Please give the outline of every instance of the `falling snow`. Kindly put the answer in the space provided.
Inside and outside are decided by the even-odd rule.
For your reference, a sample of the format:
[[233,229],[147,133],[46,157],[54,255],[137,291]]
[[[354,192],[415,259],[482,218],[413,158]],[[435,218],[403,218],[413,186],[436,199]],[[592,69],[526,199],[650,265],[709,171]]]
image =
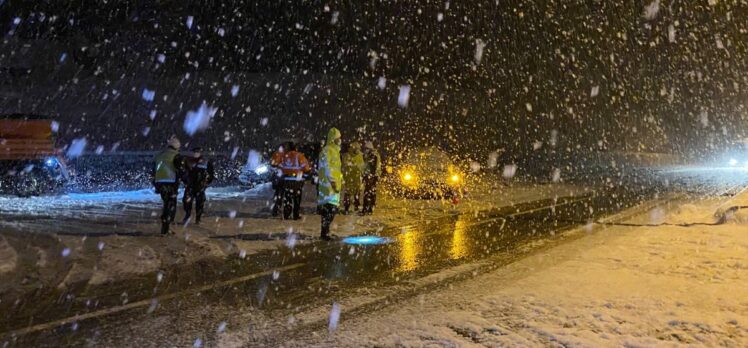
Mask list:
[[645,6],[644,11],[642,15],[646,20],[652,20],[656,18],[660,10],[660,0],[655,0],[649,4]]
[[[741,218],[740,204],[710,209],[647,205],[673,196],[731,200],[743,185],[748,168],[748,16],[744,2],[646,0],[637,2],[592,1],[583,6],[566,1],[208,2],[202,4],[152,1],[56,2],[0,1],[0,310],[11,308],[6,332],[61,319],[38,337],[13,334],[2,346],[55,345],[42,339],[53,336],[71,346],[285,346],[307,323],[328,323],[328,334],[314,333],[326,346],[735,345],[744,336],[742,313],[727,305],[721,309],[735,318],[702,320],[705,314],[665,298],[605,302],[590,286],[571,289],[565,281],[613,262],[608,273],[634,260],[636,267],[661,276],[690,275],[679,280],[681,288],[721,287],[744,273],[743,261],[719,260],[710,250],[742,251],[740,242],[712,233],[704,249],[703,234],[681,244],[695,229],[721,229]],[[531,220],[524,229],[503,226],[515,222],[498,215],[552,201],[554,214],[564,214],[577,198],[597,198],[563,223],[573,222],[584,238],[599,238],[601,226],[622,232],[590,246],[602,254],[580,272],[564,268],[564,282],[533,278],[537,287],[489,287],[501,297],[478,291],[481,315],[462,301],[435,311],[436,294],[413,294],[412,308],[388,302],[404,290],[416,292],[421,277],[443,265],[461,267],[488,255],[494,226],[482,222],[487,214],[506,237],[531,234],[539,245],[566,231],[543,232],[554,220]],[[337,214],[332,225],[333,242],[321,241],[318,187],[327,184],[321,148],[327,156],[338,151],[327,143],[330,127],[341,131],[340,150],[345,159],[340,202],[363,193],[357,165],[348,155],[369,144],[380,153],[381,175],[378,177],[375,214]],[[280,143],[295,142],[311,168],[302,193],[301,221],[273,217],[282,172],[273,167]],[[174,135],[182,143],[170,174],[177,178],[177,215],[161,236],[162,197],[174,197],[154,186],[154,160]],[[183,199],[194,186],[194,147],[216,168],[200,225],[194,215],[184,220]],[[97,315],[118,305],[134,306],[138,319],[113,327],[89,325],[73,315]],[[347,341],[345,331],[353,320],[383,312],[404,314]],[[217,285],[236,277],[252,276],[252,280],[200,292],[198,310],[179,291]],[[633,206],[642,211],[631,225],[618,226],[601,215]],[[388,299],[354,319],[357,295]],[[214,306],[212,295],[240,292],[236,306]],[[694,171],[711,173],[726,187],[695,184]],[[700,257],[706,262],[669,263],[662,255]],[[16,307],[45,314],[32,321],[12,313]],[[548,257],[526,267],[554,280],[554,272],[542,273]],[[649,239],[660,228],[666,231],[650,245],[623,245]],[[32,289],[50,289],[55,298],[36,298]],[[642,274],[628,272],[614,281],[617,285]],[[643,229],[633,240],[624,238],[627,230]],[[580,311],[567,308],[582,293]],[[696,210],[718,222],[695,220]],[[346,306],[346,327],[340,327],[341,306]],[[632,309],[648,315],[616,316]],[[671,172],[687,172],[688,179],[670,177]],[[587,257],[587,249],[563,257]],[[503,245],[514,256],[522,247]],[[440,255],[440,262],[429,261],[430,255]]]
[[217,333],[222,333],[226,330],[227,324],[224,320],[223,322],[219,323],[219,324],[216,330]]
[[210,126],[210,122],[217,112],[218,109],[207,105],[204,101],[201,106],[196,110],[188,111],[185,118],[183,127],[186,133],[190,135],[193,135],[198,132],[206,130]]
[[154,100],[155,96],[155,91],[144,88],[142,92],[142,96],[143,100],[150,102],[151,102]]
[[476,39],[475,44],[475,53],[474,55],[475,63],[479,65],[480,64],[483,57],[484,51],[486,44],[482,39]]
[[384,90],[386,87],[387,81],[385,77],[379,77],[379,78],[377,82],[377,86],[380,90]]
[[79,139],[74,139],[70,145],[65,155],[69,158],[74,158],[78,157],[82,155],[87,145],[87,141],[86,138],[77,138]]
[[334,303],[330,312],[329,316],[328,327],[328,331],[330,332],[334,332],[338,327],[341,311],[340,306],[338,303]]
[[398,105],[403,108],[409,107],[408,106],[410,95],[411,87],[408,85],[401,85],[399,89],[398,101]]

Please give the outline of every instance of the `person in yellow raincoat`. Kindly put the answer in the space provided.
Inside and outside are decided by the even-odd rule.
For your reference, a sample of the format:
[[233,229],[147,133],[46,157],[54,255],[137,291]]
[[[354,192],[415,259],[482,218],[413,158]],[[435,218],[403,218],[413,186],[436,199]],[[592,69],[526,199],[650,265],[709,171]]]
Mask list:
[[342,142],[341,134],[339,130],[335,128],[331,128],[328,133],[326,144],[320,152],[318,168],[318,209],[321,216],[321,239],[326,240],[331,240],[330,233],[330,227],[334,218],[337,213],[340,202],[340,192],[343,181],[341,157],[340,156],[340,146]]
[[348,214],[351,204],[351,200],[353,200],[354,211],[358,211],[360,203],[360,196],[362,181],[362,177],[365,167],[364,159],[361,149],[361,144],[357,142],[351,143],[347,152],[342,155],[343,183],[343,214]]

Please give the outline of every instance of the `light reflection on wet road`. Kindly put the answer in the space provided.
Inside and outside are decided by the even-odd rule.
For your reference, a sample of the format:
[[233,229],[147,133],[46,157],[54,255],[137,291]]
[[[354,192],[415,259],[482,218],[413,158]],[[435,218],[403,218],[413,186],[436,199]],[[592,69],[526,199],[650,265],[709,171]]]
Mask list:
[[[54,325],[43,326],[23,338],[22,342],[31,344],[62,339],[74,342],[99,332],[111,343],[125,338],[117,329],[120,323],[135,322],[152,318],[146,309],[154,298],[160,305],[158,313],[164,314],[169,302],[190,304],[198,293],[202,293],[197,303],[229,303],[240,308],[258,308],[271,313],[325,305],[329,298],[342,297],[353,290],[372,286],[383,288],[394,286],[465,263],[500,254],[514,255],[523,243],[549,237],[551,232],[578,225],[592,218],[604,215],[631,205],[645,198],[643,193],[616,192],[622,199],[611,205],[607,195],[593,195],[532,202],[499,209],[476,216],[472,215],[453,216],[429,223],[382,231],[381,237],[390,238],[392,243],[368,245],[353,245],[340,242],[316,242],[254,255],[251,262],[236,259],[222,264],[200,265],[188,270],[167,270],[164,283],[157,283],[154,276],[104,288],[84,287],[70,290],[70,300],[29,303],[20,310],[12,312],[13,322],[31,322],[32,317],[45,317],[32,320],[38,323],[82,313],[94,313],[76,319],[76,331],[66,330],[64,325],[56,329]],[[122,293],[127,293],[128,303],[140,302],[142,310],[111,311],[122,306]],[[274,276],[273,270],[290,266],[300,265]],[[85,305],[93,301],[99,304],[93,308]],[[168,314],[180,316],[180,309]],[[8,322],[9,329],[20,328]]]
[[[60,295],[54,300],[29,303],[21,310],[10,313],[13,322],[5,322],[5,329],[20,329],[18,323],[45,322],[75,314],[103,312],[76,323],[76,331],[71,331],[69,325],[51,325],[18,338],[16,346],[32,345],[48,342],[64,342],[76,344],[96,338],[94,342],[104,345],[133,339],[133,332],[118,330],[124,326],[148,323],[155,318],[147,309],[105,313],[122,305],[121,293],[126,292],[130,302],[142,301],[144,307],[156,299],[159,304],[154,313],[179,321],[184,313],[191,313],[201,306],[228,308],[192,322],[168,324],[165,333],[155,333],[141,326],[140,338],[154,344],[175,344],[191,337],[174,325],[184,325],[199,331],[204,320],[229,317],[258,311],[274,318],[285,318],[308,309],[327,306],[330,300],[343,298],[361,289],[399,287],[405,282],[418,279],[455,266],[498,256],[511,260],[526,254],[528,249],[523,247],[537,240],[549,239],[560,230],[582,225],[601,217],[621,210],[662,193],[655,189],[634,191],[623,188],[615,188],[597,194],[520,204],[474,215],[453,216],[421,225],[385,230],[378,236],[391,239],[391,243],[353,244],[338,242],[315,242],[254,255],[251,262],[237,259],[219,264],[198,265],[188,270],[166,270],[166,280],[158,285],[151,276],[102,289],[88,287],[71,289],[71,299]],[[93,301],[98,304],[93,307],[84,305]],[[283,272],[273,271],[291,266]],[[263,343],[274,342],[269,337]]]

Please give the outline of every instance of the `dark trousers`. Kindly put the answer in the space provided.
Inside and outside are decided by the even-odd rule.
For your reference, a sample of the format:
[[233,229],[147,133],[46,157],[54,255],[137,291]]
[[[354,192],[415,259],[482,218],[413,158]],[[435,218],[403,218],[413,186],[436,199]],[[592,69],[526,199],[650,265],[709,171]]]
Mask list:
[[203,214],[205,201],[206,201],[205,188],[197,187],[186,187],[184,192],[183,201],[183,205],[185,213],[184,221],[189,219],[191,215],[193,202],[195,203],[196,223],[200,223],[202,214]]
[[300,219],[300,204],[301,204],[304,181],[297,181],[287,180],[284,184],[284,194],[283,215],[284,219]]
[[273,201],[272,212],[272,216],[277,216],[280,210],[283,205],[284,187],[284,180],[281,178],[275,178],[272,185],[274,190]]
[[156,183],[155,188],[156,192],[160,194],[163,204],[162,214],[161,216],[162,228],[161,233],[165,234],[169,232],[169,225],[174,221],[177,208],[178,183]]
[[325,238],[329,237],[330,231],[330,227],[338,211],[338,207],[332,204],[325,204],[320,206],[321,224],[321,237]]
[[351,199],[353,202],[354,210],[358,210],[360,202],[360,189],[353,190],[344,190],[343,196],[343,200],[344,212],[347,214],[351,205]]
[[363,180],[364,184],[364,190],[363,207],[362,212],[365,214],[369,214],[373,213],[373,209],[376,204],[377,185],[378,181],[378,177],[374,176],[364,176]]

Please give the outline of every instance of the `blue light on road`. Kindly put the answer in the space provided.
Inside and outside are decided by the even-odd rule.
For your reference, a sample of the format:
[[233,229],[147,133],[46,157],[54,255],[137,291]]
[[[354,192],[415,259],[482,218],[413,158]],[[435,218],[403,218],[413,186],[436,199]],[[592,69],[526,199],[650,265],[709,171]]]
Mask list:
[[390,243],[392,241],[390,238],[374,236],[352,236],[350,237],[346,237],[342,239],[342,242],[346,244],[367,245],[378,245]]

